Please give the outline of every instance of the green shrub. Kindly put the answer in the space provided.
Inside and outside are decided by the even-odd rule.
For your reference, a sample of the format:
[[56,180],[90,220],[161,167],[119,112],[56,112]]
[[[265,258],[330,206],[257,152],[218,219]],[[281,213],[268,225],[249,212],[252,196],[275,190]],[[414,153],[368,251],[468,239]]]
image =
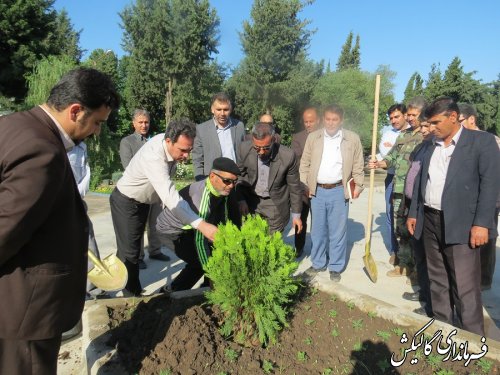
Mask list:
[[236,342],[246,345],[254,345],[259,342],[264,345],[276,342],[277,334],[287,323],[287,305],[298,290],[298,282],[292,276],[298,265],[293,248],[283,242],[280,232],[269,235],[268,223],[260,217],[248,215],[240,230],[232,223],[221,225],[215,239],[213,252],[204,268],[207,275],[213,283],[213,290],[206,293],[210,303],[219,305],[224,314],[224,321],[220,331],[226,336],[233,334]]

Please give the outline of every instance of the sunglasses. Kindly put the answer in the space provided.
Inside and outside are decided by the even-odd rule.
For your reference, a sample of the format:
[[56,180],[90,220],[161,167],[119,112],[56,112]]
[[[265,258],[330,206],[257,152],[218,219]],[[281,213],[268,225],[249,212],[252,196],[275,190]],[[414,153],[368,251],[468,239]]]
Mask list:
[[220,178],[223,183],[227,186],[232,185],[230,184],[235,185],[237,183],[237,179],[233,179],[225,178],[218,174],[214,172],[211,173],[213,173],[218,177]]

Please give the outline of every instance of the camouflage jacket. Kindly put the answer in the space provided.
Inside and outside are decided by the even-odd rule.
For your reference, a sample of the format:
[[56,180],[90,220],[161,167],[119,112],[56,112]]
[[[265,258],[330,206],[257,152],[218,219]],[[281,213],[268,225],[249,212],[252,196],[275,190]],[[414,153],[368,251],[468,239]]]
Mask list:
[[416,146],[422,142],[423,138],[418,128],[415,130],[410,128],[400,133],[393,147],[385,157],[384,160],[387,164],[387,168],[394,167],[395,173],[393,183],[394,185],[393,192],[403,194],[406,176],[411,164],[410,155]]

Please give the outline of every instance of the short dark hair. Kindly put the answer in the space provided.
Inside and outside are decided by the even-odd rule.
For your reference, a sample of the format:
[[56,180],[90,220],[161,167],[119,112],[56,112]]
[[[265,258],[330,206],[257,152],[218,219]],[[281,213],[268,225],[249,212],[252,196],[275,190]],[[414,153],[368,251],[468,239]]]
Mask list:
[[326,112],[333,113],[334,113],[340,116],[341,119],[345,118],[344,117],[344,112],[343,108],[338,105],[334,104],[332,104],[325,107],[324,106],[323,113],[323,117]]
[[275,134],[275,130],[274,126],[268,123],[264,122],[259,122],[254,125],[254,126],[251,133],[253,138],[258,139],[256,140],[261,140],[268,136],[272,136]]
[[450,97],[440,97],[435,100],[426,108],[425,112],[425,116],[429,119],[434,116],[443,113],[449,114],[452,112],[460,113],[459,108],[456,102]]
[[465,118],[469,118],[469,117],[473,116],[477,118],[477,112],[473,105],[472,105],[468,103],[458,103],[459,111]]
[[111,109],[118,109],[120,102],[120,97],[111,79],[105,74],[95,69],[81,67],[72,70],[65,74],[55,86],[51,90],[47,100],[47,104],[58,111],[62,111],[70,105],[76,103],[80,104],[87,110],[86,112],[97,110],[103,105]]
[[389,116],[395,111],[399,111],[403,114],[406,114],[407,110],[406,106],[402,103],[396,103],[392,105],[391,105],[387,111],[387,116]]
[[184,118],[183,119],[173,120],[169,123],[166,129],[165,135],[164,139],[171,139],[172,143],[176,143],[181,135],[183,135],[189,138],[194,139],[196,135],[196,125],[188,119]]
[[229,96],[224,92],[218,92],[211,97],[211,101],[210,104],[212,105],[217,101],[225,103],[229,103],[232,106],[231,100]]

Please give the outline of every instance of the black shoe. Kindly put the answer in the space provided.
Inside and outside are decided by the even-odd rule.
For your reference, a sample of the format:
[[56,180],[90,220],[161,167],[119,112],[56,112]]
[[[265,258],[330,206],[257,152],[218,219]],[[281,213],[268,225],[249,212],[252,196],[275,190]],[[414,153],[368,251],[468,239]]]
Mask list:
[[153,260],[163,261],[167,262],[171,260],[170,257],[160,252],[159,253],[151,255],[149,255],[149,259],[155,259]]
[[413,310],[413,312],[418,314],[421,315],[432,318],[433,316],[433,314],[429,314],[424,307],[420,307],[418,308]]
[[142,291],[137,292],[133,292],[125,288],[123,290],[122,288],[123,297],[127,298],[132,297],[142,297],[147,296],[145,289],[140,290]]
[[139,269],[147,269],[147,266],[143,259],[139,259],[138,263]]
[[302,275],[307,278],[313,279],[318,273],[326,270],[326,267],[320,268],[321,269],[316,269],[311,266],[312,267],[310,267],[304,271]]
[[330,280],[334,282],[340,282],[341,278],[341,274],[338,272],[334,271],[330,271]]
[[82,332],[82,320],[80,319],[76,325],[74,327],[67,331],[62,333],[62,337],[61,340],[64,341],[72,338],[78,335]]
[[159,289],[158,293],[163,294],[167,296],[171,294],[173,292],[170,286],[169,285],[165,285]]
[[412,292],[404,292],[402,296],[403,299],[410,301],[424,301],[420,296],[420,292],[417,291],[417,292],[410,293]]

